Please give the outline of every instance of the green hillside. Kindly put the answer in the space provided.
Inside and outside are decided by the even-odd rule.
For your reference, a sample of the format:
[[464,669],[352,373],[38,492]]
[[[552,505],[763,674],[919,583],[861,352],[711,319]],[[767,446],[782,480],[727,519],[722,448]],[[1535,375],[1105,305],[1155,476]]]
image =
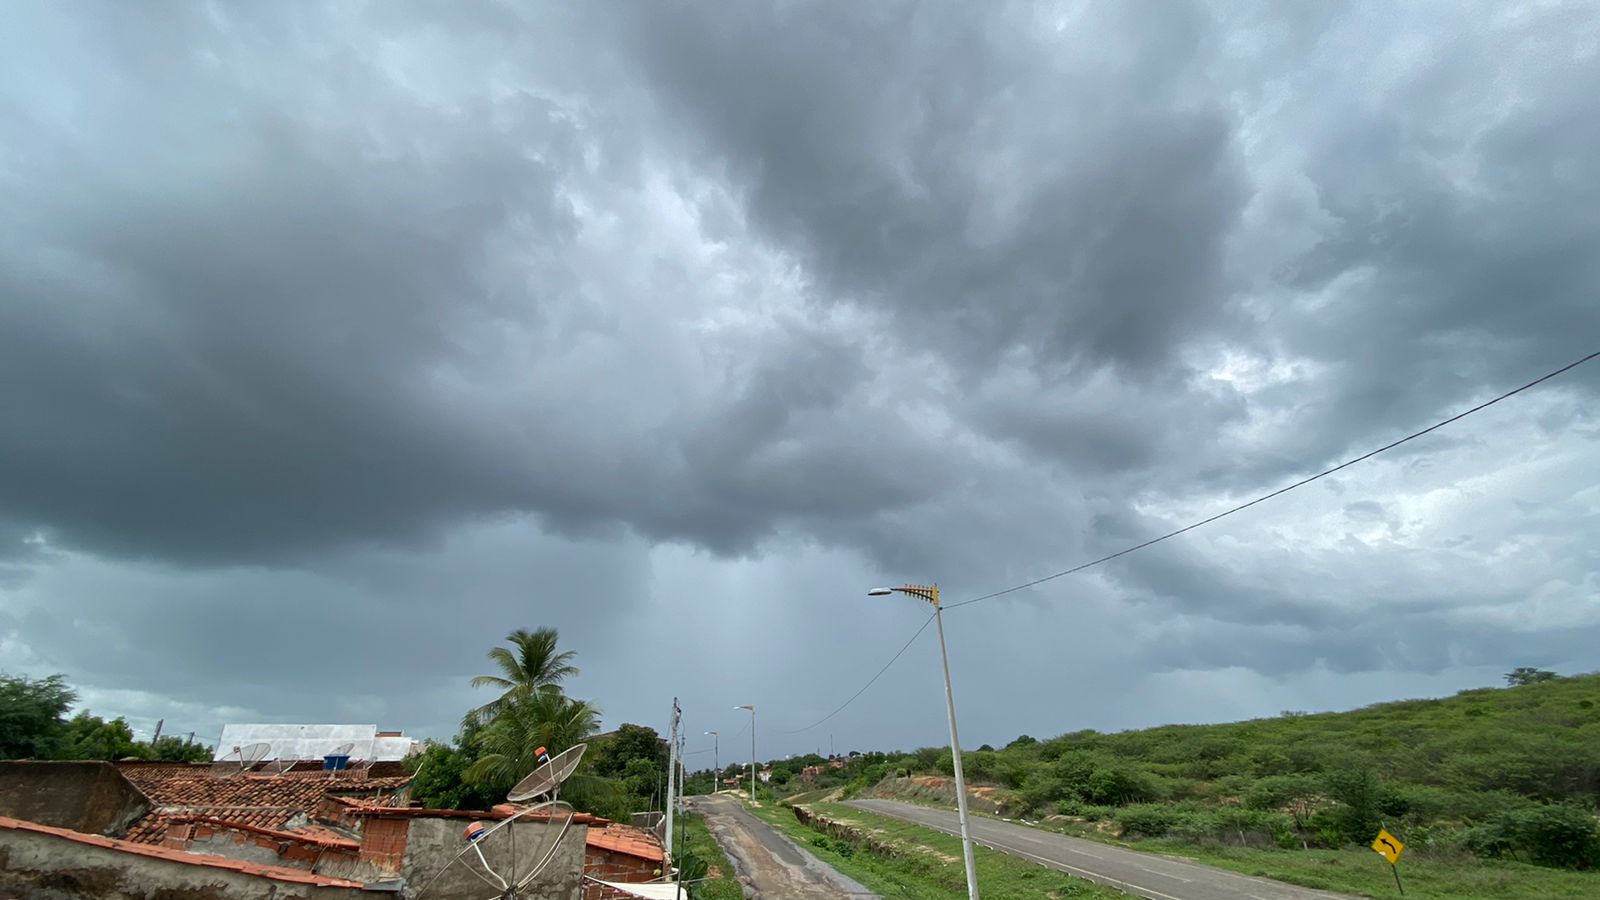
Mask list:
[[[1553,867],[1587,869],[1600,865],[1600,837],[1594,816],[1600,793],[1600,675],[1584,675],[1500,689],[1470,690],[1446,699],[1393,702],[1342,713],[1298,714],[1220,725],[1162,727],[1111,734],[1083,730],[1040,742],[1024,735],[1000,750],[984,749],[964,753],[967,778],[1000,812],[1137,840],[1308,850],[1368,844],[1381,824],[1402,835],[1414,854],[1515,860]],[[894,776],[951,774],[949,751],[930,748],[906,754],[867,754],[818,779],[788,778],[787,789],[799,792],[839,780],[858,792]],[[918,789],[917,782],[885,783],[884,790]]]

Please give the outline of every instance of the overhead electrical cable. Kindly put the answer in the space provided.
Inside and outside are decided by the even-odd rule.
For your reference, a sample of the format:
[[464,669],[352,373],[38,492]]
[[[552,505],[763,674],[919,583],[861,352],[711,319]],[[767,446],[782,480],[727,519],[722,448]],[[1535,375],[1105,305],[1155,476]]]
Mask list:
[[933,614],[928,617],[886,664],[853,695],[838,707],[818,721],[800,729],[785,731],[779,731],[778,734],[787,735],[797,734],[814,728],[826,722],[844,710],[867,690],[907,651],[933,620]]
[[1030,588],[1102,564],[1196,529],[1316,481],[1444,427],[1558,376],[1600,356],[1600,351],[1595,351],[1536,379],[1390,443],[1229,509],[1146,541],[1082,564],[1014,586],[945,606],[947,611]]
[[[1007,588],[944,606],[945,610],[955,609],[1020,591],[1091,568],[1154,545],[1209,524],[1318,480],[1395,448],[1467,417],[1600,357],[1600,351],[1594,351],[1533,380],[1395,441],[1224,511],[1127,548],[1064,570]],[[818,721],[801,729],[779,732],[786,735],[804,732],[823,724],[844,710],[876,682],[905,652],[933,620],[931,615],[897,653],[864,685],[840,706]]]

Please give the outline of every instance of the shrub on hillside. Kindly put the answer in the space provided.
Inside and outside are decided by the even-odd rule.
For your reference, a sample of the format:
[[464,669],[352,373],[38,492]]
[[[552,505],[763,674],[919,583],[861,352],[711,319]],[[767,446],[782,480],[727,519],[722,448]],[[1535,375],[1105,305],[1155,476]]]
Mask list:
[[1536,864],[1561,868],[1588,869],[1600,864],[1600,831],[1591,812],[1575,805],[1551,804],[1526,810],[1514,816],[1513,840],[1525,848],[1530,860]]
[[1249,788],[1243,798],[1243,804],[1247,809],[1280,811],[1291,817],[1296,827],[1304,828],[1310,816],[1321,787],[1315,778],[1303,775],[1283,775],[1263,778]]
[[1117,812],[1115,817],[1125,836],[1164,837],[1185,820],[1185,811],[1174,805],[1138,804],[1124,807]]
[[1334,846],[1352,843],[1365,844],[1372,840],[1386,819],[1402,817],[1408,808],[1404,797],[1366,768],[1350,768],[1331,771],[1323,775],[1322,784],[1325,792],[1337,805],[1316,812],[1308,823],[1318,834],[1322,842]]
[[1161,798],[1161,790],[1154,777],[1145,772],[1130,768],[1116,766],[1095,769],[1090,775],[1083,791],[1084,798],[1092,802],[1105,805],[1121,805],[1150,802]]

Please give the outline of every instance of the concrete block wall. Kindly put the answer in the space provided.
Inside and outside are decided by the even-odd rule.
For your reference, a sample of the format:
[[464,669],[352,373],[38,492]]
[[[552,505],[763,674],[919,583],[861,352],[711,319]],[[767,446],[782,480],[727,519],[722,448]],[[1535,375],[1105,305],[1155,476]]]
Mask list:
[[280,900],[371,900],[361,889],[300,882],[252,874],[247,864],[235,862],[236,870],[180,861],[181,853],[140,844],[141,854],[43,833],[0,827],[0,897],[29,898],[33,900],[257,900],[270,896]]
[[[418,888],[448,866],[465,844],[463,832],[469,821],[460,818],[415,817],[408,820],[406,850],[402,873],[408,885]],[[573,823],[555,845],[548,867],[530,887],[529,894],[545,900],[582,900],[585,842],[587,826]],[[428,890],[428,900],[482,900],[485,884],[465,868],[466,863],[458,863]],[[514,829],[520,858],[527,861],[530,851],[549,849],[560,828],[547,822],[523,820],[506,827]],[[481,847],[490,863],[501,871],[509,871],[510,841],[496,840],[493,845]],[[363,829],[368,829],[379,819],[369,819]],[[484,821],[486,827],[495,824],[493,820]]]

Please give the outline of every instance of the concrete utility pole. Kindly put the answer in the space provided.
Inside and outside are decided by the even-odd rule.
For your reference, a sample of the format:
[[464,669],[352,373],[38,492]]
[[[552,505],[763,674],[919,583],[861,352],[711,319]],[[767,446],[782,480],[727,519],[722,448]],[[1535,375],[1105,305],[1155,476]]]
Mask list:
[[164,718],[158,720],[154,730],[154,734],[151,742],[153,747],[159,740],[164,723]]
[[[665,808],[666,812],[665,851],[670,854],[673,847],[675,800],[675,785],[678,766],[678,734],[681,715],[678,700],[675,696],[673,703],[670,732],[669,755],[669,766]],[[668,866],[664,871],[670,871],[670,860]]]
[[896,588],[875,588],[868,591],[869,596],[883,596],[898,592],[930,603],[933,607],[940,647],[951,744],[958,811],[969,900],[979,900],[973,844],[969,822],[968,809],[957,723],[942,621],[942,611],[937,585],[906,585]]
[[751,715],[751,742],[752,746],[750,767],[751,801],[753,805],[756,801],[756,740],[755,707],[752,703],[734,707],[749,711]]
[[719,789],[720,780],[719,747],[719,733],[716,731],[706,731],[705,734],[714,737],[714,762],[712,783],[710,793],[716,793]]

